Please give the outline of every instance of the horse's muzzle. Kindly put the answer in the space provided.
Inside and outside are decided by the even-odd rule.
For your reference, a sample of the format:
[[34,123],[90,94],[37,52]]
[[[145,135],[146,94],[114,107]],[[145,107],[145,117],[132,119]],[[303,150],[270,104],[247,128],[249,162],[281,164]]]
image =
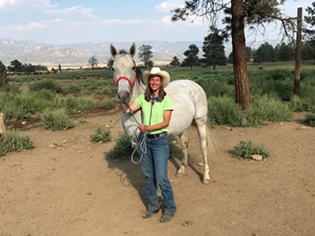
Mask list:
[[121,91],[117,93],[117,96],[121,103],[125,104],[129,104],[131,98],[131,94],[127,91]]

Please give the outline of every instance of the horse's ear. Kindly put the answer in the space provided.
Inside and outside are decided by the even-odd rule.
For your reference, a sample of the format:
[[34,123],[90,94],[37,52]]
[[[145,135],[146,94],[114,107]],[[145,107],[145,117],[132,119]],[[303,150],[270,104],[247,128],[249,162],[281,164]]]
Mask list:
[[129,50],[130,55],[131,55],[133,58],[136,52],[136,47],[135,43],[133,43]]
[[115,58],[116,54],[117,56],[117,51],[115,47],[111,44],[110,47],[110,52],[113,58]]

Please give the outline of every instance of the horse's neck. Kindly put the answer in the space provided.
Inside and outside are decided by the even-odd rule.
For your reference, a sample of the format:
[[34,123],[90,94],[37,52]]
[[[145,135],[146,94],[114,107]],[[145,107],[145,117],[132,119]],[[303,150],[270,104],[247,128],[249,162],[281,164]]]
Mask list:
[[141,82],[137,79],[139,78],[137,78],[134,86],[132,92],[131,101],[129,102],[132,102],[139,96],[144,93],[145,89],[146,86]]

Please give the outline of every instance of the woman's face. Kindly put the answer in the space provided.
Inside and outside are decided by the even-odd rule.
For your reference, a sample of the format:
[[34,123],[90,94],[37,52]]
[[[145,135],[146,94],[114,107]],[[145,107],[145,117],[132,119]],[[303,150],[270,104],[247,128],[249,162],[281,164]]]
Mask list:
[[149,83],[151,90],[156,91],[159,89],[162,83],[160,76],[152,75],[151,75],[149,79]]

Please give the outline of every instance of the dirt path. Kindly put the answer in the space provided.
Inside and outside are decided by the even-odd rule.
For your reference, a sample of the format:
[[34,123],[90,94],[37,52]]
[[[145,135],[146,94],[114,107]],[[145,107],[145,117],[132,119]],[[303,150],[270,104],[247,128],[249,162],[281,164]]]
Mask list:
[[[176,179],[175,174],[181,162],[181,152],[180,145],[176,144],[174,157],[169,160],[169,177],[173,187],[178,210],[171,222],[164,224],[159,222],[161,212],[148,219],[142,219],[141,215],[145,210],[145,200],[144,179],[140,165],[135,165],[128,161],[121,163],[110,163],[105,158],[106,153],[112,149],[115,143],[97,144],[89,142],[89,137],[97,125],[108,124],[114,140],[122,130],[121,124],[113,125],[121,113],[117,110],[83,115],[80,119],[89,121],[70,130],[53,132],[45,130],[39,123],[26,126],[25,131],[34,143],[34,150],[17,153],[9,153],[0,159],[0,236],[70,235],[78,236],[129,235],[209,235],[213,236],[232,235],[241,236],[280,235],[315,235],[315,128],[303,128],[301,121],[304,116],[297,113],[293,122],[269,122],[260,128],[237,128],[229,129],[225,126],[218,126],[213,130],[221,151],[209,157],[211,172],[211,185],[201,184],[202,168],[196,164],[202,161],[197,134],[194,127],[189,128],[190,145],[189,152],[190,158],[186,177]],[[264,143],[272,155],[265,161],[241,160],[232,158],[230,152],[239,140],[250,139]]]

